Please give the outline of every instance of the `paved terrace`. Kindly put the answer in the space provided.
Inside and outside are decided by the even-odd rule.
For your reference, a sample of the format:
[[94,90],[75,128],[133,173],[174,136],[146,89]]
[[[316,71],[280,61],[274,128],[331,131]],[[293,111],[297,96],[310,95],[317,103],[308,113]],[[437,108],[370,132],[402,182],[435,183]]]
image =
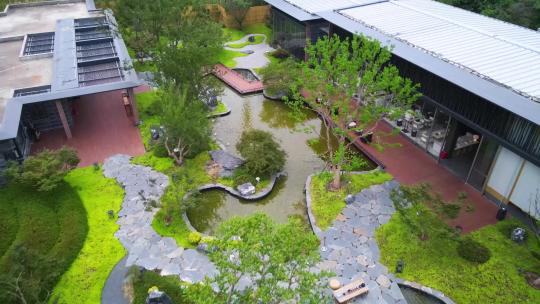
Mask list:
[[[73,102],[74,114],[74,124],[71,130],[73,135],[72,139],[66,139],[63,128],[43,133],[40,140],[32,144],[32,153],[37,153],[45,148],[52,149],[57,149],[65,145],[76,149],[81,160],[79,166],[83,167],[96,163],[102,163],[107,158],[116,154],[126,154],[133,156],[144,154],[145,150],[138,128],[134,126],[132,119],[127,116],[122,102],[121,91],[113,91],[84,96]],[[135,91],[149,89],[146,87],[142,87]]]
[[[466,192],[468,196],[467,200],[475,206],[474,211],[468,212],[463,208],[457,219],[449,221],[449,224],[453,226],[458,225],[463,228],[463,232],[467,233],[497,222],[495,216],[498,209],[496,205],[491,202],[478,191],[454,175],[441,165],[433,158],[407,139],[400,135],[381,138],[383,143],[392,144],[399,144],[401,147],[385,147],[384,151],[380,152],[372,146],[360,142],[358,139],[356,143],[357,147],[369,153],[386,167],[386,171],[393,175],[396,180],[402,184],[415,184],[424,182],[428,182],[436,192],[440,193],[445,200],[455,200],[459,192]],[[375,133],[382,131],[387,133],[392,130],[388,123],[381,121],[377,127]]]

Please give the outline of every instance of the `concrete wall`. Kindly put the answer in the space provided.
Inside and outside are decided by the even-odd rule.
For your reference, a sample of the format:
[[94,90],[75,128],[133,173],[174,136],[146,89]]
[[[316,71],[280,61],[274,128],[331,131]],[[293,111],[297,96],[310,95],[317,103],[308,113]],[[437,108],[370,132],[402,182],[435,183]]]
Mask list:
[[[265,5],[263,6],[256,6],[249,8],[249,9],[243,22],[244,27],[255,24],[260,23],[266,23],[269,18],[270,14],[270,5]],[[227,27],[236,28],[240,27],[236,20],[232,16],[228,15],[226,11],[222,6],[218,5],[211,5],[210,10],[213,17],[219,22],[223,24]]]

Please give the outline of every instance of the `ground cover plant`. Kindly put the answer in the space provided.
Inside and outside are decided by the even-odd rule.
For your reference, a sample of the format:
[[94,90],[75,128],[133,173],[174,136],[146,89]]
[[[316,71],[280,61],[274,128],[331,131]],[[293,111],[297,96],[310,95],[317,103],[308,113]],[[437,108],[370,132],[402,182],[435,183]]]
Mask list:
[[[536,303],[540,301],[540,292],[529,286],[521,271],[540,272],[539,245],[531,236],[524,244],[518,244],[509,239],[513,228],[524,225],[516,220],[506,220],[494,225],[487,226],[462,237],[453,229],[446,224],[442,218],[429,208],[421,204],[414,208],[408,208],[394,214],[389,222],[378,229],[376,233],[377,242],[381,251],[381,262],[392,270],[400,259],[404,262],[403,273],[396,274],[401,278],[419,283],[442,291],[457,303]],[[411,221],[416,221],[418,225],[411,225]],[[419,224],[423,227],[420,231]]]
[[120,210],[124,192],[120,186],[113,180],[104,177],[101,170],[94,167],[73,170],[65,179],[67,183],[77,191],[86,211],[88,227],[88,233],[83,245],[77,257],[63,275],[54,289],[52,296],[54,303],[62,304],[75,303],[99,303],[101,299],[101,292],[106,280],[113,268],[122,258],[126,253],[125,249],[114,235],[118,227],[116,215]]
[[[76,258],[84,243],[88,230],[86,219],[86,209],[76,189],[70,184],[63,182],[55,189],[48,192],[38,192],[31,188],[20,184],[12,183],[0,190],[0,246],[0,303],[19,303],[25,300],[32,303],[46,300],[61,276]],[[22,290],[18,293],[14,285],[19,277],[18,287]]]
[[324,230],[330,226],[345,206],[345,197],[349,194],[355,194],[366,188],[392,180],[392,176],[385,172],[376,170],[365,174],[354,175],[356,174],[344,174],[343,177],[344,186],[338,191],[328,191],[328,183],[332,180],[333,176],[331,172],[323,172],[312,176],[310,188],[312,210],[316,220],[317,225]]
[[[104,178],[100,169],[88,168],[72,170],[55,189],[47,192],[39,192],[24,185],[13,183],[0,190],[0,270],[3,291],[0,295],[0,303],[22,303],[21,295],[29,303],[45,301],[49,295],[60,303],[96,303],[100,301],[101,290],[109,273],[124,254],[124,249],[113,235],[117,228],[116,219],[110,219],[107,211],[112,210],[116,213],[120,207],[123,191],[114,181]],[[13,294],[15,280],[20,276],[18,284],[22,292]]]

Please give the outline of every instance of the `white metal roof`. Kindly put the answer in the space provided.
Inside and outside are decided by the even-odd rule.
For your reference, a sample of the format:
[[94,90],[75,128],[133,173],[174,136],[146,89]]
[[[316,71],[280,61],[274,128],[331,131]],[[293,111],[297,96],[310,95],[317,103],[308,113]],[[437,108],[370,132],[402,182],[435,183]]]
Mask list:
[[535,31],[430,0],[391,0],[371,5],[342,10],[339,13],[375,29],[389,36],[407,43],[439,58],[469,71],[481,77],[495,82],[540,103],[540,33]]
[[343,9],[379,2],[386,0],[284,0],[292,5],[297,7],[311,14],[315,14],[318,12]]

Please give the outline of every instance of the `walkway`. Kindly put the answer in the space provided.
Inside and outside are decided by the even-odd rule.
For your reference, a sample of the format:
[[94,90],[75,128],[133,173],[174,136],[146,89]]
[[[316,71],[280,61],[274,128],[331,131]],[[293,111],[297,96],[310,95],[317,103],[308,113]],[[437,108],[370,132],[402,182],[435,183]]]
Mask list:
[[72,129],[72,139],[67,139],[63,129],[42,133],[40,140],[32,144],[32,153],[34,154],[44,149],[58,149],[65,145],[76,149],[81,160],[79,166],[83,167],[96,163],[101,163],[108,157],[120,153],[135,156],[144,154],[145,150],[138,128],[133,125],[133,121],[126,115],[121,96],[121,90],[83,96],[79,99],[73,102],[74,114],[74,125]]
[[158,203],[168,184],[168,177],[147,167],[131,164],[129,155],[116,155],[106,160],[103,166],[104,176],[116,179],[126,192],[117,223],[121,226],[115,235],[128,251],[126,267],[136,265],[149,270],[159,270],[161,275],[178,275],[182,281],[191,282],[201,282],[205,276],[212,276],[216,271],[214,266],[209,260],[207,256],[192,249],[184,249],[178,246],[173,238],[160,236],[152,227],[153,218],[159,209],[151,206],[153,201]]
[[[237,63],[236,68],[241,68],[252,69],[265,67],[271,61],[264,55],[267,53],[275,50],[267,43],[267,39],[266,35],[262,34],[251,34],[245,36],[237,41],[227,42],[224,49],[233,51],[246,52],[250,53],[249,55],[241,57],[237,57],[234,59]],[[226,46],[232,44],[242,43],[247,41],[250,36],[263,36],[264,40],[259,44],[247,45],[242,48],[232,48]]]
[[390,191],[400,185],[396,182],[388,182],[381,185],[373,186],[355,195],[353,203],[346,206],[330,228],[317,234],[321,242],[320,256],[322,261],[318,265],[320,269],[334,272],[342,286],[356,279],[363,279],[370,291],[366,295],[355,299],[352,303],[372,304],[377,303],[406,303],[394,277],[385,266],[379,263],[380,254],[375,237],[375,231],[379,226],[388,222],[391,216],[395,211],[390,196]]
[[[388,144],[399,144],[399,147],[385,147],[383,152],[379,151],[372,146],[364,144],[358,140],[356,144],[360,149],[365,150],[377,159],[384,164],[386,171],[393,175],[396,180],[402,184],[414,184],[426,182],[432,185],[433,190],[441,194],[445,200],[455,200],[459,192],[466,192],[468,196],[467,200],[474,205],[474,211],[467,211],[463,207],[458,218],[447,222],[453,226],[458,225],[462,227],[464,232],[467,233],[497,222],[495,216],[498,209],[496,205],[491,202],[478,191],[454,175],[441,165],[433,158],[407,139],[400,135],[381,138],[381,141]],[[375,135],[377,135],[377,131],[389,132],[393,129],[385,122],[381,120],[376,130]]]
[[248,81],[243,78],[239,73],[221,64],[214,65],[213,74],[232,88],[241,94],[252,94],[262,92],[263,88],[262,81]]

